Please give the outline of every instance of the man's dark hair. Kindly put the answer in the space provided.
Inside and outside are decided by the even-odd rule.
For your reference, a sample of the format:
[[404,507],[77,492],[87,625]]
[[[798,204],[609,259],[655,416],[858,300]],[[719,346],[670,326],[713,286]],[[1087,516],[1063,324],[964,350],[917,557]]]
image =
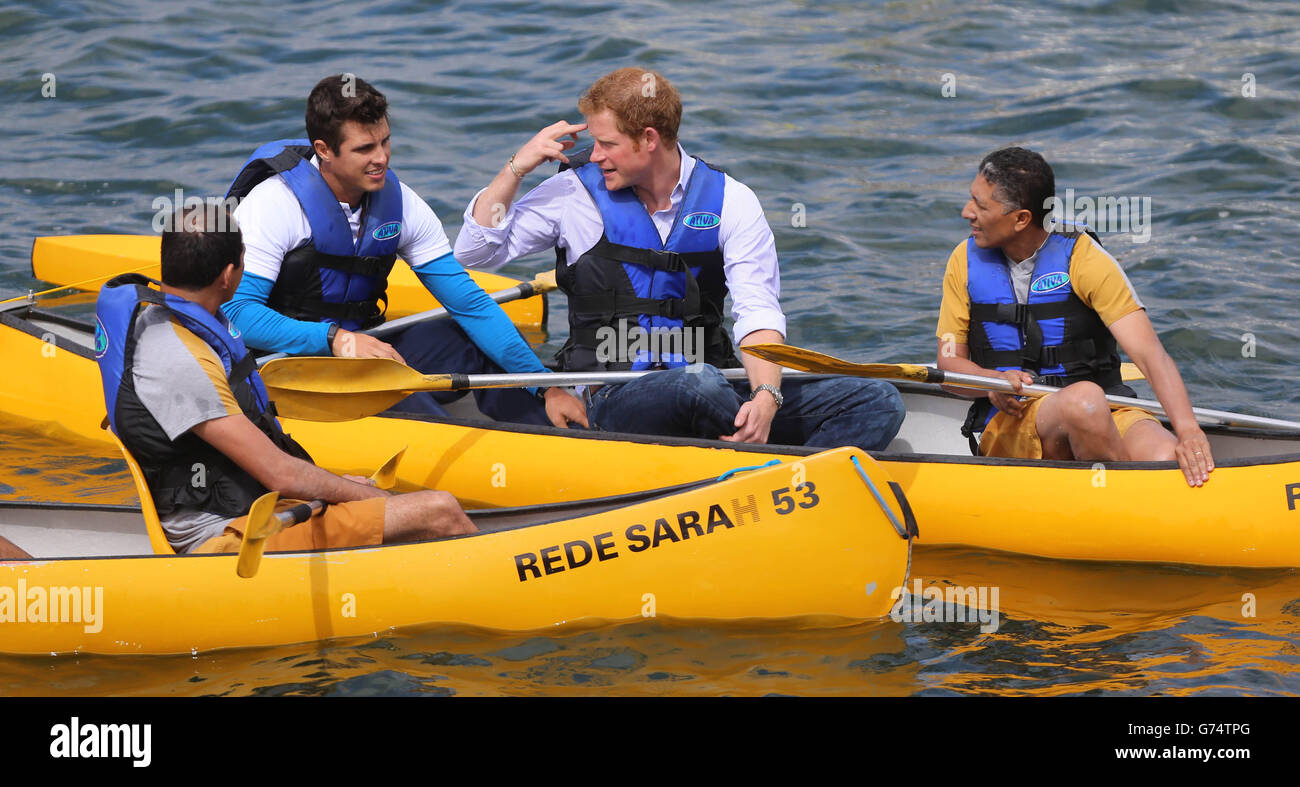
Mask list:
[[185,207],[175,212],[161,238],[161,276],[163,284],[187,290],[200,290],[212,284],[226,266],[233,263],[237,268],[241,265],[242,235],[228,205],[223,201]]
[[1009,147],[989,153],[981,162],[978,171],[994,188],[994,196],[1009,212],[1022,209],[1030,210],[1035,223],[1045,227],[1044,220],[1051,210],[1055,189],[1054,172],[1042,156],[1034,151],[1018,147]]
[[337,154],[342,140],[342,127],[345,122],[352,121],[365,126],[372,125],[387,118],[387,102],[385,96],[368,83],[352,74],[339,74],[327,77],[318,82],[308,97],[305,121],[308,138],[313,142],[318,139],[324,141],[331,151]]

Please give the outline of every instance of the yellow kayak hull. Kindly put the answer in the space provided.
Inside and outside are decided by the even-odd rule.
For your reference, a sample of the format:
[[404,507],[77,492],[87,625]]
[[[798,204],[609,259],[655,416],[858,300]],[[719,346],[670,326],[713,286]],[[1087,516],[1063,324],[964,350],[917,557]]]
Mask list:
[[[594,625],[656,617],[686,620],[792,619],[803,625],[843,624],[885,616],[892,605],[891,590],[904,585],[910,542],[900,537],[871,496],[849,457],[873,464],[861,451],[839,449],[803,459],[798,468],[775,466],[605,512],[446,540],[310,553],[266,553],[254,579],[236,577],[236,556],[153,556],[0,562],[0,622],[6,623],[0,650],[12,653],[79,652],[161,654],[372,635],[393,628],[420,625],[467,625],[506,631],[539,630],[561,625]],[[818,500],[796,493],[789,507],[780,498],[790,492],[792,472],[800,472]]]
[[[137,272],[156,279],[160,277],[159,255],[160,237],[137,235],[82,235],[78,236],[53,236],[36,238],[32,250],[33,275],[38,279],[96,293],[108,279],[125,272]],[[390,320],[440,307],[437,300],[433,298],[408,265],[398,261],[389,276],[387,316]],[[502,304],[502,308],[518,328],[526,334],[544,332],[546,319],[545,295]],[[488,272],[468,271],[471,278],[489,294],[520,284],[518,280]]]
[[[1205,487],[1190,489],[1174,465],[1119,464],[1104,468],[1076,462],[1042,463],[954,456],[879,453],[875,457],[908,496],[920,528],[919,545],[966,545],[1051,558],[1252,567],[1300,567],[1300,453],[1221,460]],[[324,465],[366,474],[404,444],[412,445],[400,473],[404,483],[451,490],[462,499],[505,506],[592,498],[696,480],[777,457],[789,460],[809,452],[778,447],[748,448],[715,441],[668,440],[513,428],[498,424],[462,424],[387,418],[368,418],[345,423],[282,422]],[[28,371],[0,389],[0,409],[36,420],[59,421],[64,427],[95,440],[107,440],[99,428],[103,407],[97,369],[91,360],[20,331],[5,326],[0,329],[0,364]],[[105,456],[117,455],[106,445]]]

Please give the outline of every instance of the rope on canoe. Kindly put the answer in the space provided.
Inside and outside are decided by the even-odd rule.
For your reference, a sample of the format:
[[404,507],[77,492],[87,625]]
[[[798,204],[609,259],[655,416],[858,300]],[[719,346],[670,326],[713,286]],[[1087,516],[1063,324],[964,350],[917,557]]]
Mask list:
[[765,468],[782,463],[780,459],[774,459],[763,464],[759,465],[736,468],[727,471],[716,479],[719,482],[723,481],[737,473]]
[[860,463],[856,456],[850,456],[851,460],[858,473],[875,498],[880,508],[884,511],[894,528],[901,538],[908,539],[907,529],[901,524],[876,487]]

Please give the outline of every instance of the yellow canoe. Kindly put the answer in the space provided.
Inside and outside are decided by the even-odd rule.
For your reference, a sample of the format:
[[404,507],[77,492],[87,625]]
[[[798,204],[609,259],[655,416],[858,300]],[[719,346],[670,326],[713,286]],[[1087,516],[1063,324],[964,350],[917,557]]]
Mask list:
[[[1225,427],[1207,427],[1218,465],[1205,487],[1191,489],[1173,463],[1121,463],[1105,466],[1076,462],[1034,462],[970,457],[958,430],[967,402],[922,384],[899,384],[909,415],[889,450],[874,455],[889,476],[902,486],[920,525],[919,545],[964,545],[1053,558],[1255,567],[1300,567],[1300,442],[1295,436]],[[352,422],[324,424],[285,420],[285,427],[327,465],[367,473],[403,445],[411,444],[402,474],[411,484],[452,490],[464,499],[505,506],[588,499],[695,480],[776,457],[789,461],[811,453],[805,449],[776,446],[743,446],[715,441],[655,438],[516,427],[473,421],[368,418]],[[99,427],[103,412],[98,374],[88,350],[88,325],[26,311],[0,312],[0,364],[22,372],[0,386],[0,409],[36,420],[54,421],[94,441],[106,439]],[[555,475],[555,467],[601,470]]]
[[[163,654],[371,635],[395,627],[452,624],[516,631],[662,617],[683,620],[791,619],[795,625],[842,625],[888,614],[892,590],[905,584],[910,542],[897,532],[861,477],[853,460],[880,474],[871,459],[857,450],[837,449],[787,464],[690,485],[568,505],[473,512],[479,534],[442,540],[319,552],[267,553],[255,578],[239,579],[234,555],[166,556],[148,554],[139,511],[83,506],[0,505],[0,529],[21,543],[37,532],[91,552],[99,545],[136,543],[140,550],[125,556],[84,555],[0,563],[0,652],[37,654],[64,652]],[[893,516],[905,516],[899,500],[890,499]]]
[[[97,292],[108,279],[125,272],[137,272],[155,278],[160,276],[159,257],[160,237],[136,235],[38,236],[32,245],[32,274],[40,280],[85,291]],[[438,304],[408,266],[399,260],[389,276],[387,316],[389,320],[437,308]],[[525,335],[536,334],[545,330],[547,315],[547,299],[544,295],[503,304],[502,309]],[[471,278],[489,294],[520,284],[518,280],[487,272],[469,271]]]

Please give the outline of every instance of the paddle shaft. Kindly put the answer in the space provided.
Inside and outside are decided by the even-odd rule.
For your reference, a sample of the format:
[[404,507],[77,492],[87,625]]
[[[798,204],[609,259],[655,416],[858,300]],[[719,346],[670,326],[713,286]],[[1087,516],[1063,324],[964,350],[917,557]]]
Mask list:
[[[489,294],[490,299],[499,304],[524,299],[543,294],[555,288],[554,284],[539,278]],[[371,336],[382,337],[401,331],[412,325],[426,321],[445,318],[450,314],[444,307],[396,319],[363,332]]]
[[[448,390],[466,390],[488,388],[536,387],[559,387],[587,385],[621,384],[636,381],[647,375],[656,373],[660,370],[645,370],[647,371],[548,373],[515,374],[445,375],[451,382]],[[741,368],[719,370],[727,380],[747,380],[746,370]],[[809,379],[827,376],[787,370],[785,374],[787,378]]]
[[[379,338],[388,336],[420,323],[442,319],[450,316],[450,311],[441,307],[395,319],[374,328],[358,332]],[[555,288],[553,281],[539,276],[538,278],[488,294],[493,301],[500,304],[544,294]],[[277,352],[256,358],[259,366],[271,360],[287,357],[285,352]]]
[[[1277,419],[1193,407],[1193,413],[1201,420],[1217,423],[1300,432],[1300,423]],[[1010,382],[1002,378],[995,378],[933,369],[928,382],[978,389],[1015,393]],[[1139,408],[1159,415],[1167,416],[1165,409],[1159,402],[1123,396],[1107,395],[1106,400],[1113,405]],[[1026,396],[1045,396],[1060,391],[1056,387],[1038,384],[1022,385],[1018,394]]]

